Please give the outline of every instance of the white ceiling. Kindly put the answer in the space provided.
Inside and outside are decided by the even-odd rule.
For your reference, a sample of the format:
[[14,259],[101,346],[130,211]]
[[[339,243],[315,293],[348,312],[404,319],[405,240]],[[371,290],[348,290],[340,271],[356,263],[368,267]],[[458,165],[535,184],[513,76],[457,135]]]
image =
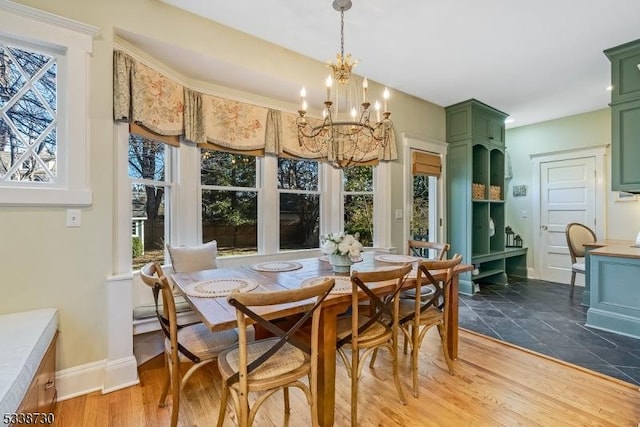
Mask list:
[[[357,70],[358,74],[442,106],[447,106],[473,97],[509,114],[515,120],[508,128],[604,108],[608,106],[611,94],[605,90],[610,83],[610,64],[602,50],[640,38],[640,0],[539,0],[526,2],[502,0],[353,0],[353,7],[345,13],[345,52],[360,60]],[[186,10],[324,62],[334,59],[340,47],[340,14],[332,8],[332,0],[160,0],[166,3]],[[243,77],[243,70],[231,70],[230,76]],[[163,50],[149,47],[161,56]],[[183,70],[188,70],[191,65],[183,62]]]

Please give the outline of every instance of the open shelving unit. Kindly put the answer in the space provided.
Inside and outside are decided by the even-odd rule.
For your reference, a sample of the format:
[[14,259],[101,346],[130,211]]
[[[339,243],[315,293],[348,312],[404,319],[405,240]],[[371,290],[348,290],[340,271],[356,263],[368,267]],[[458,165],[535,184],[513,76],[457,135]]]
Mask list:
[[[447,177],[448,195],[448,241],[451,246],[450,253],[460,253],[463,257],[463,262],[475,264],[478,274],[465,274],[460,277],[460,293],[472,294],[475,290],[473,281],[481,280],[496,283],[507,283],[507,273],[512,265],[518,265],[517,273],[526,272],[526,248],[519,251],[508,250],[505,245],[505,179],[504,175],[505,161],[505,132],[504,121],[508,115],[477,100],[472,99],[446,108],[448,153]],[[515,256],[524,257],[525,265],[522,269],[522,258],[514,262],[508,259]]]

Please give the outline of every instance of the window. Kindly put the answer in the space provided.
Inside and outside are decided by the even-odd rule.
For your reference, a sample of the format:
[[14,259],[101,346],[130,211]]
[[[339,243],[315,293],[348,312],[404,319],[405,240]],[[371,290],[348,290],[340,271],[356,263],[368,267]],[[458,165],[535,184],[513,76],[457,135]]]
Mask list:
[[320,211],[319,165],[317,161],[279,158],[278,166],[279,218],[280,216],[279,238],[281,250],[319,248]]
[[164,248],[169,239],[170,215],[169,197],[172,186],[171,178],[170,157],[174,148],[163,143],[153,141],[131,133],[129,137],[128,168],[131,187],[132,253],[132,265],[134,270],[141,268],[145,263],[155,261],[163,263],[164,257]]
[[202,242],[216,240],[218,244],[219,256],[257,253],[258,205],[257,170],[257,161],[256,157],[209,150],[203,150],[201,156],[202,214]]
[[0,181],[4,184],[11,182],[32,182],[57,183],[57,144],[56,131],[58,119],[57,114],[57,60],[55,56],[24,49],[0,42]]
[[92,39],[98,28],[92,27],[16,4],[0,4],[0,26],[3,30],[0,39],[0,205],[89,205],[91,201],[87,175],[87,127],[88,119],[86,90],[88,86],[87,62],[92,49]]
[[371,166],[344,168],[343,175],[344,217],[344,228],[345,232],[352,234],[358,233],[360,242],[365,246],[373,247],[374,212],[373,205],[374,200],[373,167]]

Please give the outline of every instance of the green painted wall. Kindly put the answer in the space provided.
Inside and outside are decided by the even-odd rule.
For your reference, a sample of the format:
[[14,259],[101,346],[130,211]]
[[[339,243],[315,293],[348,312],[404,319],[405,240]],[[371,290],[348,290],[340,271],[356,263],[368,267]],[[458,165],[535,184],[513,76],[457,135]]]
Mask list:
[[[604,109],[531,125],[508,129],[506,136],[506,146],[511,158],[513,173],[513,178],[506,181],[507,208],[506,223],[522,236],[526,245],[530,248],[528,252],[528,268],[534,267],[536,262],[535,248],[532,247],[534,239],[533,220],[535,210],[539,208],[539,201],[532,200],[533,176],[530,154],[551,153],[556,151],[607,145],[611,142],[611,122],[609,108]],[[615,202],[614,193],[610,191],[610,156],[607,154],[605,176],[606,201],[606,237],[614,239],[635,239],[635,235],[640,229],[640,202]],[[527,193],[526,197],[513,197],[512,192],[513,185],[527,185]],[[521,218],[521,211],[527,211],[528,215],[526,219]]]

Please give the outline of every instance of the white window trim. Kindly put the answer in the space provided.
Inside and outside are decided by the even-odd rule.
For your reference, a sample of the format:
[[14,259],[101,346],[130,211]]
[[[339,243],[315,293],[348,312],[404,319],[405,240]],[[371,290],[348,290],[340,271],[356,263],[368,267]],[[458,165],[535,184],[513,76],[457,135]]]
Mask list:
[[60,79],[58,99],[61,108],[57,130],[58,146],[58,182],[53,186],[24,184],[0,186],[0,206],[32,205],[49,206],[89,206],[92,202],[92,195],[89,185],[89,154],[88,145],[89,123],[88,106],[89,60],[93,47],[93,39],[98,33],[98,28],[5,0],[0,0],[0,34],[7,37],[47,46],[65,53],[59,60],[58,65]]

